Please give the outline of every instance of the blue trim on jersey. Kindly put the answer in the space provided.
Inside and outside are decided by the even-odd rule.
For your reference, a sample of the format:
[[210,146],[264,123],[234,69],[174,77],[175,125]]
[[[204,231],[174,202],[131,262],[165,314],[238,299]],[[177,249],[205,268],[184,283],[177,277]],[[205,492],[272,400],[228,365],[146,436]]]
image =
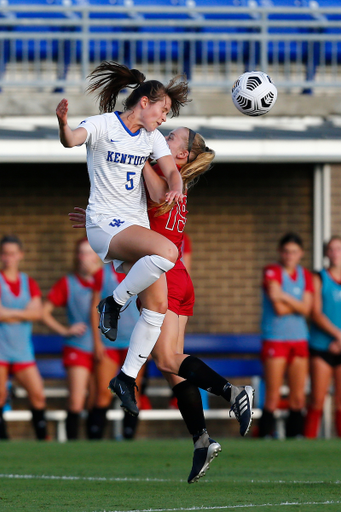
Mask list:
[[120,117],[120,114],[122,114],[122,112],[116,111],[114,112],[120,122],[125,130],[129,135],[133,137],[139,135],[140,131],[140,129],[136,132],[134,133],[129,130]]

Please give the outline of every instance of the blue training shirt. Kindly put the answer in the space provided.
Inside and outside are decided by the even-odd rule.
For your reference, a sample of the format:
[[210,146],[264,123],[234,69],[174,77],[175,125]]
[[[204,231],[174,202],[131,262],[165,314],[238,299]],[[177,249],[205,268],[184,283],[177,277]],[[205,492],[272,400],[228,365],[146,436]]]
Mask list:
[[[322,302],[322,311],[334,325],[341,329],[341,284],[335,281],[327,270],[323,269],[320,273],[322,284],[321,290]],[[329,334],[319,328],[316,324],[312,323],[310,331],[309,344],[310,347],[316,350],[327,351],[330,343],[333,341],[333,337]]]

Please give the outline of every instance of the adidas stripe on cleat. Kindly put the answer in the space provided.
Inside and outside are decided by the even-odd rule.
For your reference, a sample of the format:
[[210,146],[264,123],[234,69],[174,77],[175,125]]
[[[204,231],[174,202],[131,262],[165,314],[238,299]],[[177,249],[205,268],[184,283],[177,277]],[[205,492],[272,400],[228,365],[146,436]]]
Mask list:
[[250,386],[235,386],[231,385],[231,402],[230,417],[232,412],[233,412],[240,425],[240,435],[245,436],[248,432],[250,428],[252,421],[252,409],[254,394],[254,389]]

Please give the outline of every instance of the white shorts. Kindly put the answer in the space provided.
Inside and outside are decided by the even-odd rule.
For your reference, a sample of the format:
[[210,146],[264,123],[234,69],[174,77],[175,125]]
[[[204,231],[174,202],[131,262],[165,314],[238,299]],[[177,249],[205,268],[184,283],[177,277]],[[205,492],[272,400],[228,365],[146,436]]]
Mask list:
[[[103,215],[97,215],[91,218],[87,211],[86,218],[86,228],[88,241],[91,247],[99,256],[104,263],[113,262],[116,271],[123,272],[121,266],[125,261],[107,258],[110,243],[113,237],[125,229],[133,225],[143,225],[132,221],[120,219],[115,219],[111,216]],[[149,225],[143,227],[150,229]]]

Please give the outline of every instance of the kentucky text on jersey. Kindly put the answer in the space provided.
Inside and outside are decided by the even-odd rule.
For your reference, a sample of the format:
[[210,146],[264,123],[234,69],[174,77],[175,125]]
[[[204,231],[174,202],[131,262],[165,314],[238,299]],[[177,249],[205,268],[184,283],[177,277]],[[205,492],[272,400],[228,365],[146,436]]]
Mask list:
[[138,166],[145,163],[147,161],[148,157],[131,155],[126,154],[112,151],[108,151],[107,158],[106,160],[109,162],[126,164],[131,165]]

